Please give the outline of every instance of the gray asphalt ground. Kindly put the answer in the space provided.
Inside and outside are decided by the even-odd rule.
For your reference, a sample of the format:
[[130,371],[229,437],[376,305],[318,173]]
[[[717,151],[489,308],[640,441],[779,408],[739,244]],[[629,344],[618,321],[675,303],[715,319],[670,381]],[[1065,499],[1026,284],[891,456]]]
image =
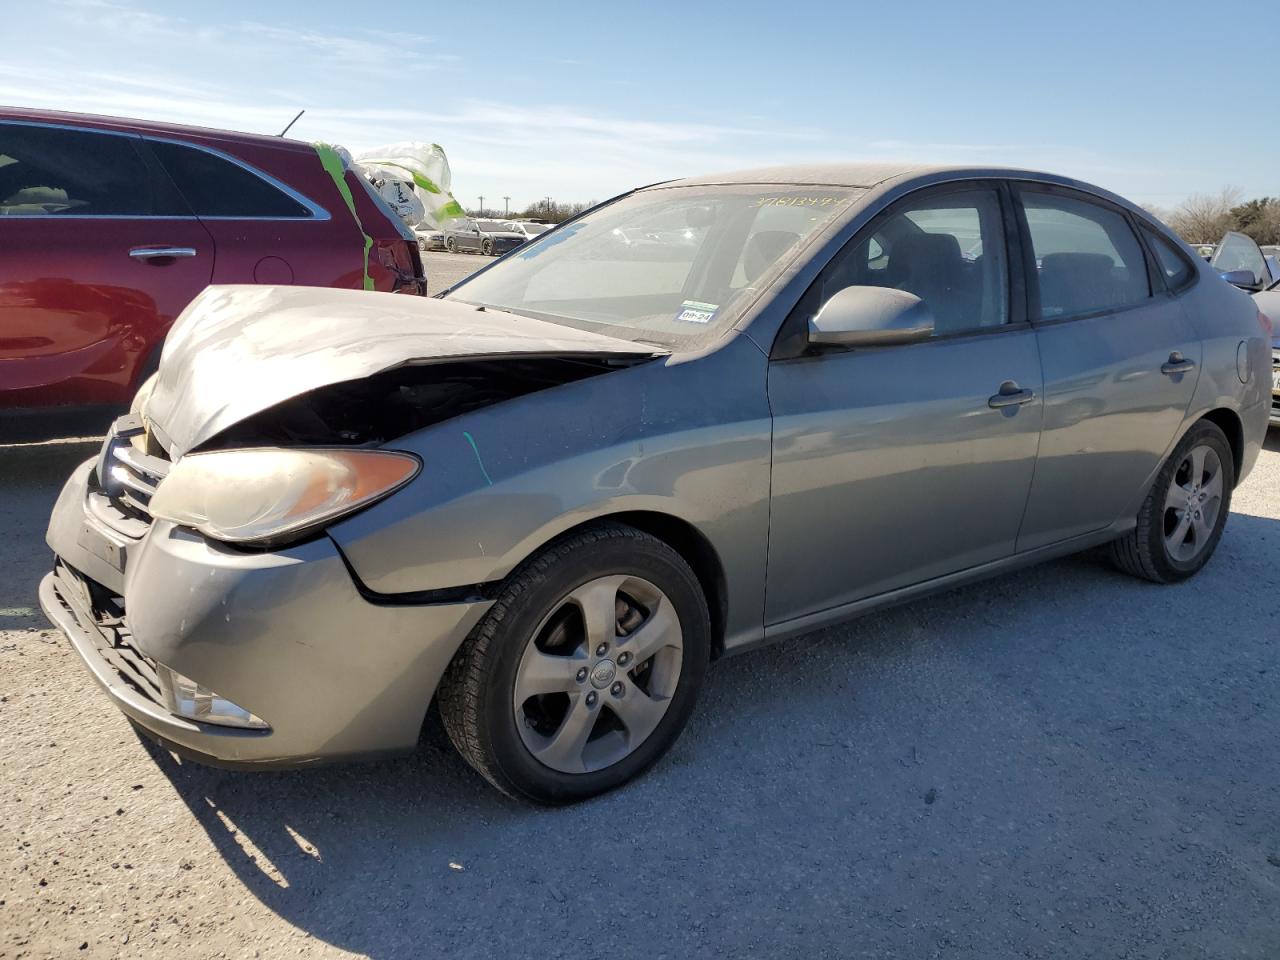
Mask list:
[[97,448],[91,440],[0,447],[0,957],[573,957],[1171,958],[1280,957],[1280,436],[1276,432],[1235,502],[1225,536],[1209,567],[1188,584],[1160,588],[1124,577],[1090,554],[940,596],[716,664],[692,724],[671,755],[631,786],[573,809],[537,810],[501,798],[463,764],[431,721],[415,754],[401,760],[294,772],[245,774],[193,766],[139,740],[36,609],[35,586],[50,562],[42,531],[63,476]]

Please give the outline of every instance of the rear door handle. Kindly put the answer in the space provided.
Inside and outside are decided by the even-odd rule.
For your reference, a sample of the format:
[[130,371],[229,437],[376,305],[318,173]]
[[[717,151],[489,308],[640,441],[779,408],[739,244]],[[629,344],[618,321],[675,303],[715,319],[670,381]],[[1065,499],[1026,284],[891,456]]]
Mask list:
[[1161,367],[1161,373],[1171,376],[1188,372],[1195,368],[1195,362],[1185,358],[1180,352],[1174,351],[1166,362]]
[[1032,402],[1035,398],[1035,394],[1032,390],[1020,388],[1016,381],[1006,380],[1001,385],[999,392],[989,398],[988,406],[994,409],[1016,406]]
[[147,261],[155,259],[173,259],[194,257],[198,254],[194,248],[186,247],[135,247],[128,252],[131,258]]

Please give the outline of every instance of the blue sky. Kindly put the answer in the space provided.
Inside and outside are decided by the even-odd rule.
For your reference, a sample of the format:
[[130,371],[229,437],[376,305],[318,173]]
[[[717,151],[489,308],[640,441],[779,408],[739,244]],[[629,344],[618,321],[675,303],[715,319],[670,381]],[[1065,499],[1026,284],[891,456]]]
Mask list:
[[0,103],[155,118],[275,133],[303,106],[308,111],[290,135],[340,143],[356,150],[404,140],[438,141],[451,157],[454,192],[466,206],[510,195],[514,207],[549,194],[561,200],[601,199],[635,185],[710,170],[801,160],[932,160],[1029,166],[1077,176],[1144,202],[1171,207],[1187,195],[1237,185],[1247,196],[1280,194],[1280,126],[1268,120],[1278,87],[1272,18],[1262,7],[1236,12],[1202,3],[916,3],[796,2],[672,3],[335,2],[297,0],[187,4],[141,0],[0,0],[6,52],[0,63]]

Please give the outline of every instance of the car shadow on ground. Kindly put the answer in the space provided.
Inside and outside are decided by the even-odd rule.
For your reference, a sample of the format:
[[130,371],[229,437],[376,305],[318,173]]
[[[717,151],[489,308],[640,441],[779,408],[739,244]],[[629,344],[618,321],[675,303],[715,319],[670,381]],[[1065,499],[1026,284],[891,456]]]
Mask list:
[[[317,939],[373,957],[807,954],[826,943],[834,953],[971,956],[1117,953],[1120,944],[1180,943],[1189,954],[1273,942],[1280,929],[1280,870],[1269,864],[1280,772],[1257,759],[1273,753],[1280,726],[1274,704],[1280,664],[1272,639],[1241,628],[1240,583],[1274,584],[1280,522],[1237,513],[1212,564],[1192,583],[1162,588],[1118,575],[1095,552],[945,594],[716,664],[691,726],[671,754],[639,781],[572,809],[537,809],[501,797],[464,765],[430,717],[417,753],[396,761],[247,775],[181,761],[147,741],[147,748],[238,878],[267,906]],[[1280,612],[1273,590],[1250,600],[1270,607],[1271,623]]]
[[[36,444],[0,444],[0,532],[0,566],[7,574],[0,578],[0,629],[42,629],[47,623],[36,603],[36,585],[29,577],[39,577],[50,568],[51,554],[43,538],[52,508],[66,478],[77,464],[96,454],[101,444],[100,438],[82,437]],[[79,423],[82,430],[92,425]]]

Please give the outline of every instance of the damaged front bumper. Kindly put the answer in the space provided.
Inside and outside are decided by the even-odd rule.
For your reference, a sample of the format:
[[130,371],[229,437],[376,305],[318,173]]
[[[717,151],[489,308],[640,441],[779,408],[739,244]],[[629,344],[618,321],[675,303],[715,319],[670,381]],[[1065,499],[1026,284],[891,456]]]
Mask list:
[[[325,536],[275,553],[238,550],[162,521],[131,526],[113,519],[90,460],[75,470],[58,499],[47,536],[58,562],[40,586],[40,602],[47,615],[67,636],[99,684],[133,722],[177,752],[218,765],[287,766],[413,749],[430,700],[450,659],[489,606],[488,601],[411,604],[374,603],[361,593],[336,545]],[[243,729],[175,716],[162,666],[193,680],[267,723],[267,729]]]

